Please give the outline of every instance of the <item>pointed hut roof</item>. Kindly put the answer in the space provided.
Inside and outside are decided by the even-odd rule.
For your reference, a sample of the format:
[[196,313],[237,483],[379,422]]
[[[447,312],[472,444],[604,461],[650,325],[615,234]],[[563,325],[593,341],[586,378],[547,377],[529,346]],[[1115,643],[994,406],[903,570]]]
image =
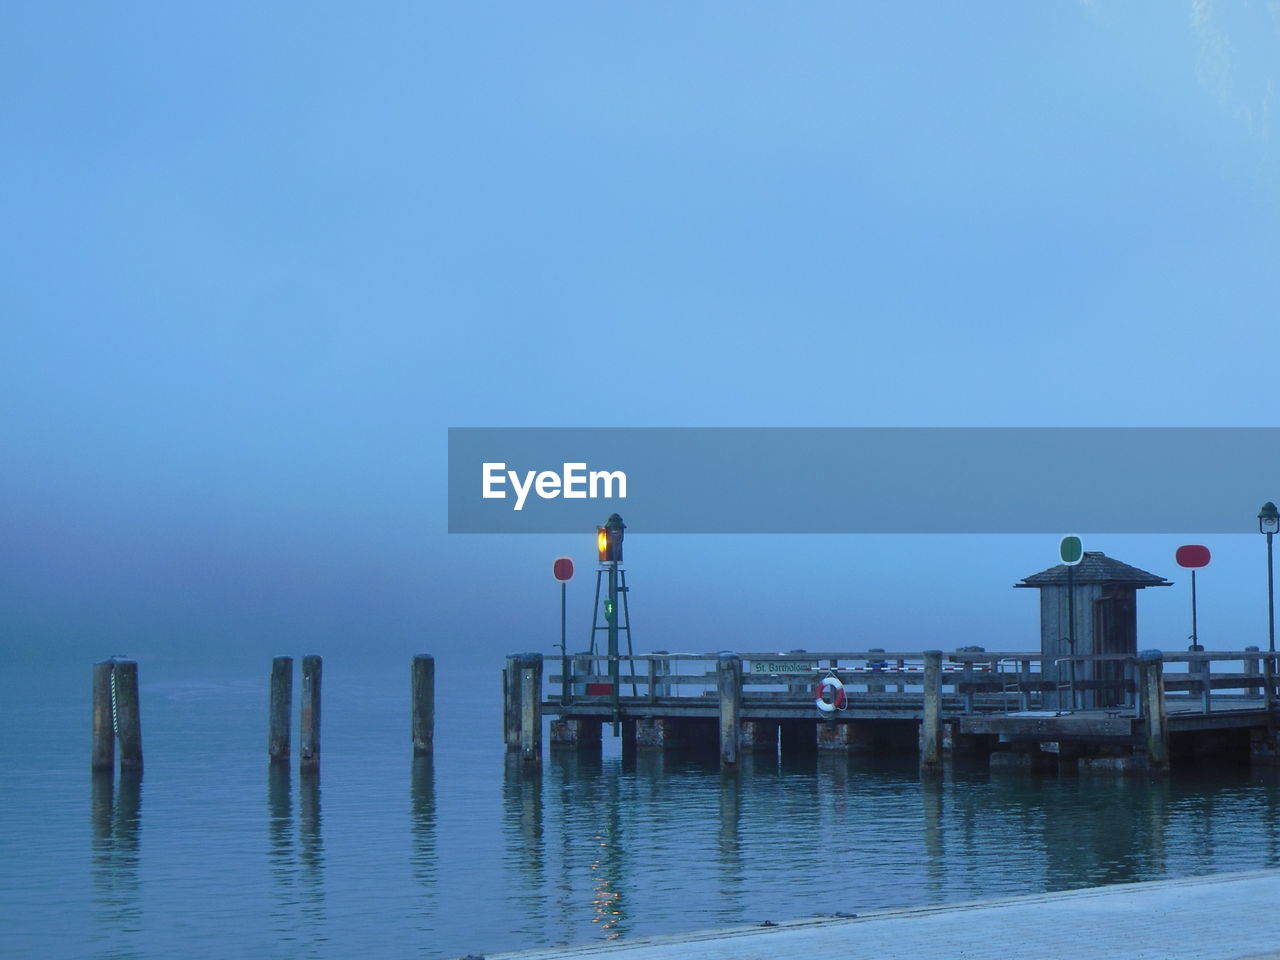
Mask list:
[[[1085,551],[1082,560],[1074,569],[1073,581],[1077,584],[1121,584],[1137,588],[1172,585],[1171,581],[1109,557],[1099,551]],[[1025,578],[1014,587],[1041,588],[1047,586],[1068,584],[1068,565],[1060,564]]]

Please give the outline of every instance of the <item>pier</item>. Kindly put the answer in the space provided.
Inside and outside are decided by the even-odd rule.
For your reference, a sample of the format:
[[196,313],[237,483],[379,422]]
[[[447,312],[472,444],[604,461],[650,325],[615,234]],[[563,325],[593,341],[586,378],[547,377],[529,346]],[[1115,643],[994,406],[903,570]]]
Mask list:
[[595,944],[487,955],[489,960],[688,960],[775,960],[782,957],[918,958],[963,957],[969,960],[1001,960],[1032,955],[1072,960],[1280,960],[1280,925],[1273,908],[1280,899],[1280,870],[1263,871],[1119,885],[949,905],[875,911],[854,916],[777,922],[766,917],[751,926]]
[[[742,753],[813,751],[918,751],[922,772],[938,772],[948,752],[988,758],[992,766],[1049,769],[1166,772],[1183,758],[1200,755],[1270,764],[1278,761],[1276,702],[1277,652],[1256,647],[1210,652],[1195,637],[1186,652],[1139,648],[1136,608],[1140,590],[1172,586],[1169,580],[1096,551],[1085,551],[1078,537],[1064,537],[1059,551],[1063,562],[1013,584],[1040,593],[1040,648],[1007,653],[968,645],[953,651],[888,652],[884,648],[695,653],[633,653],[625,576],[621,568],[624,523],[616,513],[598,531],[599,569],[590,650],[572,655],[563,647],[546,671],[541,653],[510,655],[503,676],[505,741],[528,762],[541,760],[542,715],[550,714],[552,748],[597,749],[606,723],[623,739],[624,749],[717,749],[723,765],[733,767]],[[1195,546],[1194,564],[1207,563],[1207,549]],[[596,649],[600,632],[608,643]],[[603,594],[604,624],[598,615]]]
[[1039,652],[990,652],[971,648],[951,653],[874,651],[666,653],[553,658],[544,685],[542,656],[533,653],[509,657],[504,681],[506,742],[531,762],[541,758],[542,714],[550,715],[551,748],[598,749],[604,725],[615,725],[625,749],[718,750],[723,764],[734,765],[742,752],[841,751],[918,751],[923,769],[939,767],[946,752],[989,757],[992,765],[1161,772],[1188,756],[1210,755],[1269,763],[1277,761],[1276,656],[1255,650],[1170,653],[1146,649],[1135,654],[1092,654],[1048,660]]

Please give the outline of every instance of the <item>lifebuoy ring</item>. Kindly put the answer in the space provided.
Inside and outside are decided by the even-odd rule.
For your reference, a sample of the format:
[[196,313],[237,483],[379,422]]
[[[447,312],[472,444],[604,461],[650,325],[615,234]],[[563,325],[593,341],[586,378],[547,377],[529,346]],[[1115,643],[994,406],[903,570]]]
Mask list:
[[843,683],[836,676],[828,676],[821,680],[816,689],[816,698],[815,702],[818,710],[824,713],[830,713],[844,708],[847,700]]

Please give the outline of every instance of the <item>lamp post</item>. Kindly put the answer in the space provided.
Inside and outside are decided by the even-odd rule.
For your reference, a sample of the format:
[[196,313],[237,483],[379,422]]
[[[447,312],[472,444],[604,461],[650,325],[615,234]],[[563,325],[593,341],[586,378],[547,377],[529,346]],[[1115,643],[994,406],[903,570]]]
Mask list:
[[1067,641],[1069,649],[1069,687],[1072,713],[1076,708],[1075,614],[1074,581],[1074,568],[1081,563],[1083,558],[1083,545],[1079,536],[1071,535],[1062,538],[1060,542],[1060,558],[1067,567],[1068,579],[1068,634]]
[[570,701],[570,672],[566,641],[567,582],[572,579],[574,572],[574,566],[572,558],[566,557],[558,557],[553,563],[553,576],[561,584],[561,660],[562,692],[561,696],[562,704],[567,705]]
[[1262,507],[1258,516],[1260,532],[1266,534],[1267,550],[1268,583],[1269,653],[1275,653],[1275,643],[1274,581],[1273,566],[1273,537],[1280,529],[1280,512],[1272,501],[1268,501]]

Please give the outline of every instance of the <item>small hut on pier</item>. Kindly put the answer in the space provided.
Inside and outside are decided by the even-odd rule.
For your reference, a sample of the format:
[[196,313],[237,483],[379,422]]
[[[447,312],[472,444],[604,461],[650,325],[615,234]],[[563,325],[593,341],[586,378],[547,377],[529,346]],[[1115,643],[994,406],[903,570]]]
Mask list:
[[[1055,664],[1058,658],[1098,654],[1137,654],[1136,593],[1141,588],[1171,585],[1171,581],[1096,552],[1085,551],[1080,563],[1073,568],[1060,564],[1025,578],[1014,587],[1040,589],[1042,667],[1045,680],[1060,682],[1057,709],[1071,709],[1070,696],[1064,687],[1072,679],[1079,693],[1077,703],[1085,709],[1117,706],[1124,702],[1122,663],[1077,663],[1073,675],[1069,663]],[[1074,605],[1074,645],[1073,649],[1070,610]]]

